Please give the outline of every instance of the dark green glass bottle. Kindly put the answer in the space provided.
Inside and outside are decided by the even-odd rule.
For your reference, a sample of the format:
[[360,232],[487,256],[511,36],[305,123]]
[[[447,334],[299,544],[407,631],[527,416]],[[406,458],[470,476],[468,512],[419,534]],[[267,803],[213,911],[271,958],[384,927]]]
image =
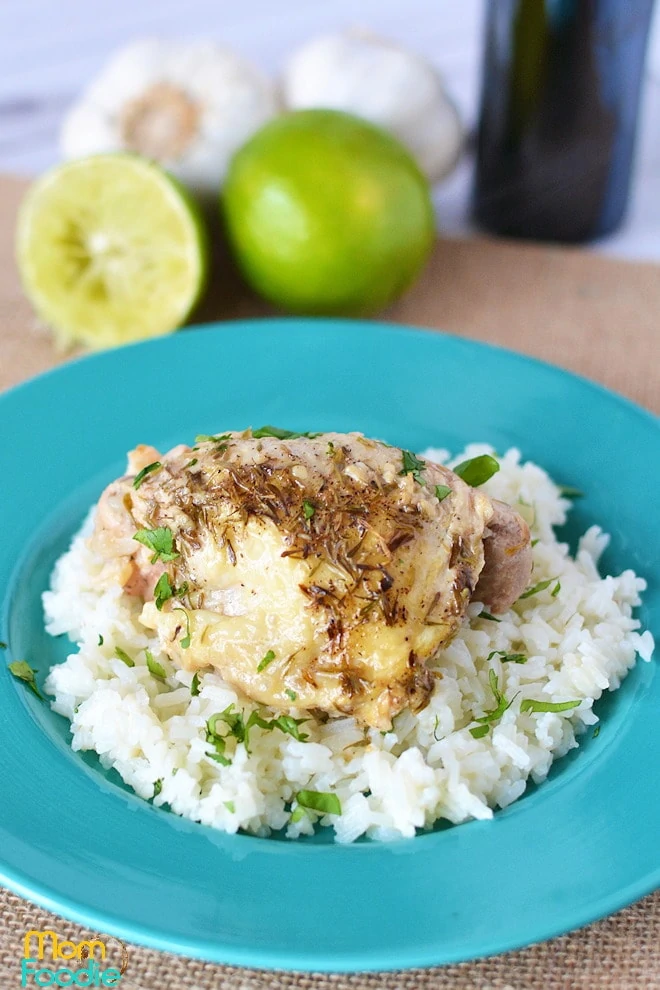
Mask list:
[[624,215],[628,197],[643,68],[653,0],[488,0],[486,32],[474,197],[474,216],[481,225],[499,234],[560,241],[581,241],[601,236],[617,228]]

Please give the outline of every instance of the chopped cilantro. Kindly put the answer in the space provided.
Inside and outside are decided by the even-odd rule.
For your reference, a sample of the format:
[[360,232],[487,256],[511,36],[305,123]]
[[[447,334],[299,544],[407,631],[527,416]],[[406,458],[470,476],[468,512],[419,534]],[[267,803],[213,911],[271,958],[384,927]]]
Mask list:
[[300,790],[295,796],[298,805],[318,812],[324,814],[335,814],[339,815],[342,813],[341,804],[336,794],[328,792],[322,792],[310,790]]
[[476,739],[482,738],[489,733],[490,727],[488,723],[471,728],[470,730],[469,730],[472,736]]
[[539,713],[552,712],[556,713],[570,710],[576,707],[580,704],[580,700],[574,700],[556,703],[539,700],[529,699],[525,699],[521,702],[520,709],[522,713]]
[[296,440],[300,437],[305,437],[309,440],[314,440],[315,437],[323,436],[323,433],[297,433],[293,430],[283,430],[276,426],[260,426],[258,430],[253,430],[252,435],[255,440],[260,440],[264,437],[275,437],[276,440]]
[[103,635],[99,634],[98,639],[98,646],[102,646],[104,643],[104,639]]
[[540,582],[527,589],[523,594],[521,594],[518,600],[523,600],[533,596],[538,593],[548,588],[552,582],[556,580],[554,577]]
[[207,729],[213,736],[219,736],[220,734],[217,728],[218,723],[225,725],[229,731],[225,733],[220,737],[224,739],[227,736],[232,736],[239,742],[245,742],[245,724],[242,712],[234,710],[234,705],[232,702],[227,708],[222,711],[211,716],[207,723]]
[[482,454],[470,459],[465,460],[452,469],[457,474],[471,487],[477,487],[485,483],[496,473],[500,470],[499,462],[491,454]]
[[181,587],[177,589],[171,585],[168,574],[164,572],[159,579],[154,589],[154,594],[155,604],[158,610],[161,611],[165,602],[174,597],[179,598],[183,597],[188,591],[188,583],[184,582]]
[[508,701],[499,689],[498,678],[492,667],[489,671],[489,682],[496,704],[495,708],[485,712],[483,716],[474,719],[476,722],[489,725],[498,721],[511,705],[514,699]]
[[273,650],[268,650],[267,652],[259,663],[257,667],[257,672],[261,672],[274,660],[276,655]]
[[181,639],[180,644],[183,650],[189,648],[191,641],[190,618],[188,613],[185,609],[181,608],[177,608],[172,611],[178,611],[182,612],[185,616],[186,620],[186,635]]
[[290,823],[295,823],[309,816],[308,815],[306,810],[303,806],[299,805],[291,812]]
[[305,520],[309,520],[313,516],[315,512],[315,507],[311,501],[307,499],[304,499],[302,504],[303,508],[303,513]]
[[329,440],[327,447],[327,452],[328,456],[334,456],[335,450],[335,446],[333,442]]
[[436,498],[441,502],[449,495],[452,493],[452,489],[445,485],[436,485],[434,490]]
[[250,730],[255,726],[267,730],[271,729],[271,724],[266,720],[255,710],[250,713],[245,723],[243,713],[236,713],[236,722],[233,729],[233,733],[239,742],[244,742],[247,750],[249,753],[249,740]]
[[11,662],[7,667],[14,677],[25,682],[30,690],[39,698],[44,700],[36,684],[36,670],[31,667],[25,660]]
[[599,723],[595,728],[593,734],[592,738],[597,738],[600,732],[601,727]]
[[235,805],[233,801],[229,800],[223,802],[224,805],[230,813],[234,814],[235,812]]
[[153,798],[161,794],[163,783],[163,779],[158,779],[154,782],[153,789]]
[[501,619],[497,618],[490,613],[485,610],[483,610],[479,613],[478,618],[484,619],[496,622],[498,623],[501,622]]
[[259,439],[266,437],[271,437],[282,440],[288,439],[305,438],[313,439],[322,435],[322,432],[296,432],[267,425],[261,427],[256,430],[252,430],[252,438]]
[[574,487],[570,486],[561,485],[559,488],[560,495],[565,498],[574,499],[584,497],[584,492]]
[[492,651],[487,658],[487,663],[495,656],[499,656],[502,663],[511,662],[518,664],[525,664],[528,659],[524,654],[518,653],[508,653],[501,651]]
[[154,588],[154,599],[157,610],[161,611],[165,602],[173,596],[173,589],[170,583],[168,575],[164,572],[160,577]]
[[[250,727],[260,721],[263,722],[256,712],[252,712],[246,724],[244,717],[244,713],[240,711],[234,711],[234,706],[232,702],[224,711],[212,717],[217,733],[217,723],[220,722],[227,726],[228,732],[224,733],[225,738],[231,737],[235,738],[237,742],[242,742],[246,744],[246,750],[248,747]],[[255,716],[254,720],[251,719]]]
[[120,659],[125,665],[131,668],[135,666],[135,662],[124,650],[119,647],[115,647],[115,654],[116,658]]
[[441,739],[439,739],[437,735],[437,731],[439,724],[439,718],[436,714],[433,732],[434,739],[437,741],[441,741]]
[[[214,752],[208,751],[206,754],[209,758],[223,766],[227,766],[231,765],[232,760],[224,756],[224,746],[225,744],[223,739],[218,738],[218,739],[214,741],[215,750]],[[207,737],[207,741],[210,741]]]
[[224,755],[226,746],[225,737],[216,731],[216,727],[217,721],[221,719],[223,712],[212,716],[206,723],[206,732],[205,736],[206,742],[213,746],[213,751],[207,751],[207,756],[224,766],[229,766],[232,761]]
[[195,672],[191,681],[190,690],[191,696],[199,696],[200,692],[199,686],[200,682],[199,673]]
[[0,641],[0,649],[7,649],[7,643]]
[[194,466],[198,463],[198,458],[194,458],[190,460],[186,466],[187,470],[188,469]]
[[305,742],[309,738],[308,734],[300,732],[299,726],[308,720],[306,719],[296,719],[287,715],[281,715],[269,721],[264,719],[255,711],[253,711],[245,724],[244,741],[249,753],[249,732],[252,727],[256,726],[266,731],[272,731],[275,727],[285,734],[289,734],[298,741]]
[[423,485],[424,483],[420,476],[421,472],[425,470],[427,465],[425,461],[420,459],[413,453],[406,450],[402,450],[402,469],[398,474],[403,475],[412,474],[416,482]]
[[215,444],[218,452],[222,452],[226,450],[228,446],[228,442],[231,438],[231,434],[226,433],[219,435],[212,435],[200,434],[195,437],[195,443],[197,444],[207,442]]
[[145,649],[145,655],[149,672],[155,677],[164,681],[166,677],[166,672],[162,665],[155,660],[150,650]]
[[531,541],[531,546],[532,548],[536,546],[540,541],[538,538],[536,538]]
[[162,468],[162,462],[156,461],[143,468],[136,476],[133,481],[133,488],[137,490],[140,487],[146,476]]
[[281,715],[271,720],[268,724],[269,729],[277,728],[285,734],[288,734],[298,741],[305,742],[309,737],[307,733],[300,733],[299,726],[304,723],[307,719],[296,719],[288,715]]
[[558,580],[557,582],[551,593],[552,598],[553,597],[557,597],[561,589],[561,584]]
[[286,689],[285,693],[290,700],[293,701],[297,700],[297,693],[294,691],[290,689]]
[[[246,722],[243,712],[234,710],[233,702],[223,711],[212,716],[207,723],[207,741],[213,741],[216,746],[216,752],[224,757],[226,739],[232,737],[239,743],[244,743],[249,754],[249,739],[251,728],[257,727],[267,731],[271,731],[276,728],[285,734],[289,734],[298,741],[304,742],[309,738],[307,734],[300,732],[299,726],[304,723],[307,719],[296,719],[287,715],[281,715],[271,720],[266,720],[255,710],[251,712]],[[227,727],[227,731],[221,734],[218,728],[219,723]],[[221,745],[216,743],[217,739],[221,740]]]
[[170,580],[167,574],[163,573],[159,578],[154,589],[154,601],[159,612],[161,612],[164,604],[172,598],[182,598],[188,592],[188,582],[184,581],[180,588],[175,588],[170,584]]
[[172,531],[166,527],[158,527],[153,530],[139,529],[132,538],[154,552],[151,561],[152,564],[156,563],[159,559],[165,562],[173,560],[180,556],[174,549],[173,545],[174,541]]

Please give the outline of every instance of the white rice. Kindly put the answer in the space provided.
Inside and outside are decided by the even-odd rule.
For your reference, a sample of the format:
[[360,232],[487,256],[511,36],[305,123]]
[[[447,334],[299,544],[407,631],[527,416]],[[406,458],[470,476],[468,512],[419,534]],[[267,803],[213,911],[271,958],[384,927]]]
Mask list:
[[[78,647],[63,663],[52,668],[45,687],[55,698],[51,707],[71,721],[73,750],[96,750],[105,769],[113,767],[136,793],[183,816],[232,833],[240,828],[260,836],[282,828],[290,838],[312,833],[316,824],[333,826],[339,842],[350,842],[365,834],[380,841],[412,835],[442,818],[454,823],[489,818],[522,795],[529,780],[541,782],[555,759],[578,745],[578,735],[599,721],[592,706],[605,690],[615,690],[639,656],[648,662],[654,650],[653,636],[631,614],[647,584],[629,569],[617,576],[600,577],[597,563],[610,538],[594,525],[581,538],[575,560],[555,537],[552,527],[563,523],[570,505],[546,473],[534,463],[521,463],[518,450],[510,450],[501,460],[501,469],[484,488],[492,495],[522,507],[535,537],[533,584],[552,578],[548,588],[519,602],[497,622],[478,617],[483,606],[472,602],[464,628],[433,664],[441,673],[428,706],[417,715],[401,713],[392,732],[364,731],[350,718],[332,719],[322,725],[311,718],[301,727],[310,737],[303,743],[278,730],[252,730],[249,755],[242,743],[227,742],[231,764],[223,767],[206,756],[205,721],[231,704],[248,715],[256,706],[212,672],[202,676],[200,695],[190,696],[191,674],[175,668],[159,651],[158,640],[139,623],[140,604],[116,587],[103,587],[99,580],[101,563],[87,548],[83,530],[57,564],[44,603],[48,633],[67,633]],[[334,792],[341,802],[341,815],[306,814],[292,823],[291,806],[299,789]],[[496,672],[499,688],[513,703],[483,738],[474,738],[475,719],[495,707],[488,670]],[[562,712],[520,713],[523,698],[555,702],[580,701],[579,707]],[[168,674],[164,683],[149,674],[143,650],[149,649]],[[493,651],[526,655],[527,663],[503,662]],[[114,656],[118,646],[136,660],[132,669]],[[484,445],[472,445],[454,461],[492,449]],[[448,459],[445,451],[430,450],[424,455],[437,461]]]

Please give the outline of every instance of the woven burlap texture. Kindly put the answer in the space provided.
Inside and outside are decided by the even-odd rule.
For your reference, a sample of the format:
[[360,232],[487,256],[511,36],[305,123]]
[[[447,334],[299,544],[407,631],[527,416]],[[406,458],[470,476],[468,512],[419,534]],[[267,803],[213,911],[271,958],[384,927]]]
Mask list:
[[[660,990],[660,891],[639,903],[584,930],[510,954],[479,961],[440,968],[381,974],[327,975],[259,971],[219,966],[129,945],[129,965],[121,984],[122,990]],[[31,928],[41,930],[54,927],[59,937],[78,941],[92,934],[0,889],[0,987],[4,990],[19,990],[24,933]]]
[[[440,242],[423,277],[409,294],[384,316],[389,320],[445,330],[509,347],[549,360],[597,380],[660,413],[660,267],[609,261],[587,252],[476,239]],[[264,972],[213,965],[129,945],[129,966],[121,986],[128,990],[379,990],[595,990],[660,990],[660,891],[612,917],[571,935],[495,958],[436,969],[350,976]],[[0,178],[0,388],[5,388],[68,358],[55,352],[23,298],[11,253],[16,208],[26,184],[13,178]],[[0,990],[18,990],[21,960],[25,930],[54,928],[61,937],[79,940],[92,934],[0,889]],[[198,319],[221,319],[264,314],[268,309],[224,276],[199,311]]]

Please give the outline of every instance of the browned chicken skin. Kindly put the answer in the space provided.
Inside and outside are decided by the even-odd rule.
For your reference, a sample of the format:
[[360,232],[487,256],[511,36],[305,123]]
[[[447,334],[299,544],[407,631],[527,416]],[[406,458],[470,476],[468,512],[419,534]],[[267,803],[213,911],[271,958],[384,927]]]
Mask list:
[[[505,611],[527,585],[532,570],[528,528],[512,509],[471,488],[445,466],[407,459],[403,451],[355,434],[255,438],[247,430],[200,441],[194,450],[179,446],[162,457],[154,448],[140,447],[129,456],[129,475],[108,486],[100,501],[91,545],[112,563],[126,591],[145,600],[142,622],[157,631],[163,648],[175,663],[188,670],[214,668],[254,700],[281,710],[294,709],[354,716],[365,725],[386,729],[401,709],[419,710],[427,703],[434,681],[426,663],[456,634],[473,594],[493,611]],[[173,552],[159,556],[133,539],[138,529],[171,534]],[[154,604],[154,587],[164,573],[171,595]],[[160,463],[134,488],[134,475],[155,461]]]

